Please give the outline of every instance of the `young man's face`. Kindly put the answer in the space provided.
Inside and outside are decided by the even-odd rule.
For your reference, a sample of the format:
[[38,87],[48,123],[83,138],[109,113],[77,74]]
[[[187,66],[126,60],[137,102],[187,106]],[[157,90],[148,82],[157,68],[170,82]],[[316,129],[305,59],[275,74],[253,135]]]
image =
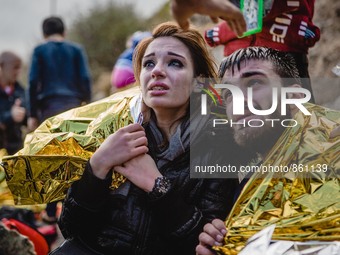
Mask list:
[[[281,134],[283,129],[279,122],[275,122],[274,128],[271,122],[266,121],[266,119],[282,119],[279,108],[280,102],[278,99],[278,106],[276,111],[269,115],[256,115],[251,112],[248,107],[248,94],[247,89],[251,86],[253,93],[252,100],[254,108],[258,110],[266,110],[271,108],[273,100],[273,87],[281,87],[282,82],[279,75],[274,71],[272,63],[268,61],[258,60],[248,60],[246,63],[242,62],[239,70],[235,67],[233,74],[230,69],[226,71],[223,77],[223,83],[236,86],[242,90],[244,97],[244,115],[233,115],[233,100],[231,94],[228,90],[223,91],[223,95],[226,103],[226,111],[229,119],[234,122],[245,122],[245,125],[233,125],[234,137],[237,143],[242,146],[253,149],[260,153],[270,148]],[[255,119],[263,121],[264,125],[261,127],[252,127],[248,126],[249,120],[255,120]],[[260,121],[252,123],[255,125],[259,125]]]

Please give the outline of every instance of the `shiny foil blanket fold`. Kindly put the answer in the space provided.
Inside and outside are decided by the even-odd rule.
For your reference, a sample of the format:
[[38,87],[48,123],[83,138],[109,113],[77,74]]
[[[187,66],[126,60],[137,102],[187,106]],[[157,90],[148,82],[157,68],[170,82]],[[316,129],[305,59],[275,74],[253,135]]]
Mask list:
[[[113,133],[121,127],[125,126],[134,122],[134,112],[138,107],[140,91],[138,87],[133,88],[120,92],[114,94],[106,98],[78,108],[73,109],[50,118],[43,122],[34,132],[27,135],[24,144],[24,148],[12,156],[3,157],[1,165],[6,173],[6,179],[8,186],[12,193],[16,204],[38,204],[61,200],[65,197],[67,190],[73,182],[79,179],[83,172],[85,164],[106,137]],[[119,174],[113,172],[112,189],[116,188],[125,181],[125,178]]]
[[249,238],[263,229],[273,224],[277,225],[271,239],[276,240],[305,241],[315,240],[328,241],[340,241],[340,136],[331,138],[330,134],[332,130],[340,124],[340,112],[310,104],[306,104],[312,115],[308,116],[300,113],[294,117],[299,124],[294,127],[286,129],[262,163],[263,170],[267,166],[277,166],[286,171],[270,172],[257,172],[252,175],[243,190],[225,223],[228,230],[223,246],[213,248],[221,254],[236,254],[240,252]]

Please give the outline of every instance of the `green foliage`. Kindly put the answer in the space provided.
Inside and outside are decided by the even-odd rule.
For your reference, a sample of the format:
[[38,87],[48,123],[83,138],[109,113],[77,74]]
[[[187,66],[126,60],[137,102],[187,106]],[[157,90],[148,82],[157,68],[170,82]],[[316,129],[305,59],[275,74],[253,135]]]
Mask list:
[[126,40],[132,33],[138,30],[145,30],[145,21],[140,18],[134,13],[132,5],[118,5],[111,2],[106,5],[94,7],[89,13],[88,15],[80,15],[68,31],[69,39],[82,44],[86,50],[89,60],[91,71],[95,81],[101,73],[111,71],[114,64],[119,55],[125,50]]

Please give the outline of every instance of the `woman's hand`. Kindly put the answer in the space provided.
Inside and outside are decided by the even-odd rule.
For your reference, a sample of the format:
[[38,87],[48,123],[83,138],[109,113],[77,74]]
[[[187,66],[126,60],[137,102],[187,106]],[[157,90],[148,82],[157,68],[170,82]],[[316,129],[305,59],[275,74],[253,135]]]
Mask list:
[[211,249],[212,246],[221,246],[222,244],[223,239],[226,233],[227,233],[225,225],[223,221],[219,219],[214,219],[212,222],[205,225],[203,231],[199,236],[199,244],[196,248],[196,254],[199,255],[213,255],[215,254]]
[[147,141],[146,135],[144,130],[142,126],[138,124],[131,124],[127,126],[122,128],[121,128],[113,134],[107,137],[107,138],[93,155],[90,160],[90,164],[94,175],[101,179],[105,179],[106,176],[111,169],[116,166],[120,165],[129,160],[140,155],[142,155],[148,152]]
[[153,159],[147,154],[143,154],[130,160],[126,162],[121,166],[115,166],[113,170],[123,175],[133,183],[140,188],[149,193],[154,187],[156,178],[162,176],[157,167]]

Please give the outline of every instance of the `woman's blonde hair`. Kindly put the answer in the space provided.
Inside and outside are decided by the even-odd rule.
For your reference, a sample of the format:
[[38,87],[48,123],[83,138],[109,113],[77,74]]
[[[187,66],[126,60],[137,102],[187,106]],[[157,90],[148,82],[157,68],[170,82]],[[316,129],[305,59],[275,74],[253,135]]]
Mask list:
[[137,46],[135,50],[133,59],[134,65],[134,72],[137,83],[140,83],[140,75],[142,67],[142,60],[146,50],[150,43],[157,38],[162,37],[172,37],[177,39],[181,41],[189,50],[192,58],[194,69],[194,77],[215,78],[216,76],[216,65],[214,61],[210,55],[206,46],[204,39],[198,30],[191,28],[184,30],[175,23],[171,22],[166,22],[159,25],[154,29],[152,33],[152,37],[142,40]]

